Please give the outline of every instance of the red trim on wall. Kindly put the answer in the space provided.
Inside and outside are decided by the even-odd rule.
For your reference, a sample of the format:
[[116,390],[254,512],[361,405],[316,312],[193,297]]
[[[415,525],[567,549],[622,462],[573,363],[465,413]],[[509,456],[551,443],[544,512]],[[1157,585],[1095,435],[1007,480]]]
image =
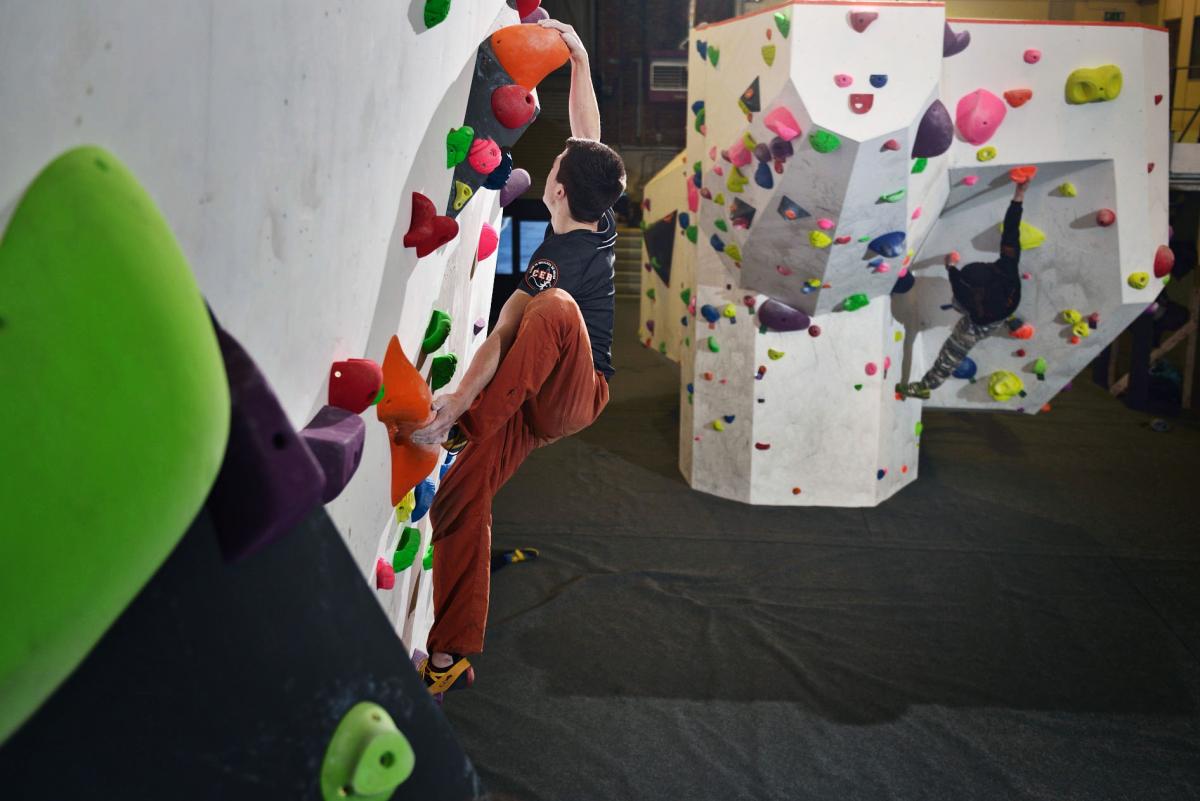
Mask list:
[[[896,8],[899,4],[895,2],[857,2],[853,0],[792,0],[788,2],[746,13],[740,16],[698,26],[694,30],[702,30],[716,27],[768,13],[772,13],[782,8],[794,5],[817,5],[889,8]],[[902,7],[944,7],[944,2],[904,2]]]
[[1167,33],[1167,28],[1143,23],[1122,22],[1084,21],[1054,20],[1019,20],[997,19],[947,18],[946,22],[957,23],[984,24],[996,24],[1005,25],[1010,24],[1033,25],[1070,26],[1130,27],[1139,28]]

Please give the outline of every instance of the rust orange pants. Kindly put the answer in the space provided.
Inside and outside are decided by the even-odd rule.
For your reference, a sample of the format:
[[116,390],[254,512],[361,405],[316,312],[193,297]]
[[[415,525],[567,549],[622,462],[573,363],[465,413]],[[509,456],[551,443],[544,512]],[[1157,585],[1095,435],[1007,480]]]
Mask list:
[[582,430],[594,421],[610,399],[606,378],[593,367],[590,340],[580,310],[572,297],[561,289],[552,289],[538,294],[528,303],[514,341],[491,381],[457,424],[470,441],[443,477],[430,512],[434,543],[433,583],[435,620],[428,638],[428,652],[470,654],[482,652],[489,600],[492,506],[494,496],[533,449]]

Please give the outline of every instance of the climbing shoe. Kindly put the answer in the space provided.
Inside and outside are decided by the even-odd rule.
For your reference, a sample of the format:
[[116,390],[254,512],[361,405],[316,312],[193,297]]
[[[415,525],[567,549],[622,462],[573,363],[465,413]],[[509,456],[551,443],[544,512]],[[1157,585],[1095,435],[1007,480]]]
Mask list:
[[458,426],[454,425],[449,430],[446,441],[441,445],[449,454],[456,454],[463,450],[469,441]]
[[491,572],[495,572],[508,565],[519,562],[535,560],[540,556],[539,549],[529,547],[509,550],[499,550],[493,551],[491,558]]
[[424,659],[418,667],[418,672],[431,695],[437,696],[449,691],[469,688],[474,684],[475,676],[473,668],[465,657],[456,656],[451,665],[443,669],[436,668],[429,657]]
[[897,384],[895,389],[898,394],[904,397],[916,398],[926,400],[930,398],[931,393],[930,389],[921,382],[902,383]]

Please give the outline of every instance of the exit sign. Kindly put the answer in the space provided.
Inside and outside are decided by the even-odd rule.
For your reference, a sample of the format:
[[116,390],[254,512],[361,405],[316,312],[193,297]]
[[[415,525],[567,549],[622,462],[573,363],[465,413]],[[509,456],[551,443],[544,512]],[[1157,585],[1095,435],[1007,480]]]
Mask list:
[[1104,11],[1104,22],[1120,22],[1124,21],[1125,15],[1125,11]]

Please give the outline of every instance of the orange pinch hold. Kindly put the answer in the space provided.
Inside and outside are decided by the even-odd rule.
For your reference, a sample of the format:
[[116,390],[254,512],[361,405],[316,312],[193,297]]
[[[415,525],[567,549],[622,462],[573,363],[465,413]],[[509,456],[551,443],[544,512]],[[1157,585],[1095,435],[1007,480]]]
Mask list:
[[415,445],[410,439],[412,432],[421,427],[430,418],[432,394],[427,384],[405,355],[397,337],[393,335],[388,344],[382,367],[384,383],[384,397],[377,406],[377,417],[387,428],[391,453],[391,502],[393,507],[400,503],[404,496],[433,471],[439,459],[439,445]]
[[1032,165],[1028,165],[1011,168],[1009,171],[1009,175],[1012,181],[1020,184],[1028,182],[1034,178],[1037,172],[1037,167]]
[[1033,95],[1032,90],[1025,88],[1006,90],[1003,95],[1010,106],[1015,108],[1023,105],[1031,99]]
[[516,83],[530,90],[534,89],[543,78],[567,62],[570,52],[558,31],[535,24],[522,24],[502,28],[492,35],[490,40],[493,51],[502,68],[509,74]]

